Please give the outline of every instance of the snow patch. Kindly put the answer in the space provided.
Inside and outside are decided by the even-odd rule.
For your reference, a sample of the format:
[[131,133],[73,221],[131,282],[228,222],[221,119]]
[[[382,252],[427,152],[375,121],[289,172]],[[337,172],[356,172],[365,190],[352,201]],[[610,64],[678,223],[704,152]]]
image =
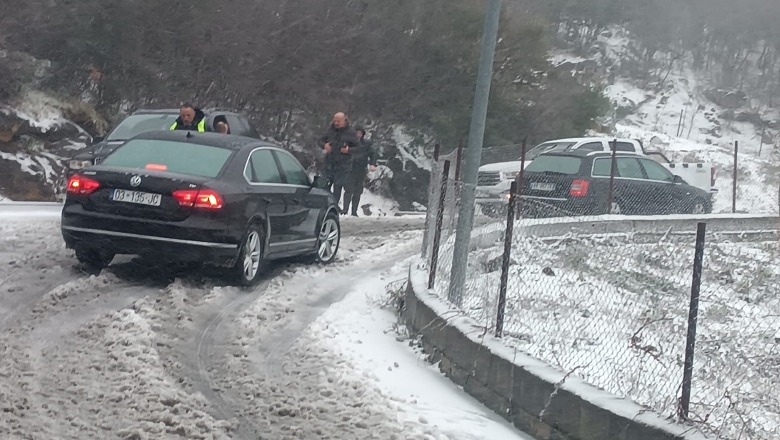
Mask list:
[[6,107],[0,110],[8,114],[12,113],[22,119],[27,120],[30,126],[38,128],[45,132],[57,126],[68,122],[63,116],[62,110],[66,105],[57,99],[43,92],[32,90],[27,90],[19,100],[19,103],[16,108]]
[[414,137],[406,131],[404,126],[400,125],[395,125],[392,129],[393,136],[397,145],[399,154],[404,162],[412,161],[418,168],[430,171],[432,164],[425,150],[425,143],[416,143]]

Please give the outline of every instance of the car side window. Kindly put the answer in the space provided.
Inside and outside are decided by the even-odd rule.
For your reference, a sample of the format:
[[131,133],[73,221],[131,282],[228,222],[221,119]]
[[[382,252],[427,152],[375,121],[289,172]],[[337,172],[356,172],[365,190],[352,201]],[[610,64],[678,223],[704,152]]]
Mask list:
[[635,158],[621,157],[623,158],[618,157],[616,161],[617,174],[621,177],[625,178],[644,179],[644,175],[639,161]]
[[577,147],[577,150],[588,151],[603,151],[603,146],[601,142],[590,142]]
[[604,158],[600,159],[595,159],[593,169],[592,175],[594,176],[609,177],[611,173],[611,159]]
[[229,125],[231,130],[231,134],[240,135],[245,135],[246,130],[242,123],[240,119],[233,115],[226,115],[227,122]]
[[[637,149],[634,144],[627,142],[617,142],[616,149],[616,151],[621,152],[637,152]],[[611,142],[610,144],[610,151],[611,149]]]
[[307,186],[310,184],[309,179],[302,165],[293,156],[288,153],[280,152],[275,152],[278,159],[285,177],[286,183],[290,184]]
[[246,168],[247,178],[254,183],[282,183],[281,176],[271,150],[265,149],[261,149],[253,152],[250,157],[248,165]]
[[662,181],[667,182],[674,182],[674,175],[668,170],[661,165],[651,160],[644,159],[641,162],[647,175],[650,180]]

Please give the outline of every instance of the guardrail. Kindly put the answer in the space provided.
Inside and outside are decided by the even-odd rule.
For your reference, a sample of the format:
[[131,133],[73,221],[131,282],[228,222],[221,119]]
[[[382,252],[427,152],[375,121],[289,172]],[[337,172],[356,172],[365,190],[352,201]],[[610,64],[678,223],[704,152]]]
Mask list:
[[[695,235],[697,222],[706,222],[709,233],[728,235],[736,237],[749,235],[780,236],[780,216],[769,214],[709,214],[707,215],[638,216],[612,215],[551,218],[543,219],[524,219],[516,221],[514,227],[515,234],[531,235],[545,239],[553,239],[571,235],[604,235],[627,234],[650,236],[668,235]],[[479,247],[494,246],[496,241],[503,239],[505,226],[503,222],[495,222],[475,229],[472,235],[472,248]]]
[[34,217],[59,217],[62,209],[63,203],[59,202],[21,202],[12,201],[8,202],[0,202],[0,217],[5,218]]

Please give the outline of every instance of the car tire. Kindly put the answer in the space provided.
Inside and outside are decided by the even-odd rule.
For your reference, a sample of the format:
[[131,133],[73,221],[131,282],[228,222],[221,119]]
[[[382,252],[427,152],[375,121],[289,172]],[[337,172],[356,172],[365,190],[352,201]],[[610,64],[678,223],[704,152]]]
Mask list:
[[625,213],[623,209],[623,205],[621,200],[613,200],[612,203],[611,207],[609,207],[607,214],[620,215],[626,214]]
[[708,214],[712,212],[712,205],[710,201],[704,200],[698,199],[700,200],[694,200],[691,204],[686,213],[687,214]]
[[248,227],[240,245],[238,257],[232,269],[233,278],[242,286],[247,287],[251,286],[257,283],[265,269],[266,264],[264,259],[266,236],[264,228],[259,225],[253,224]]
[[320,226],[317,237],[317,242],[315,252],[312,256],[314,262],[321,264],[329,264],[334,261],[340,245],[340,224],[337,215],[330,211],[323,220]]
[[75,253],[77,260],[91,273],[97,274],[111,263],[115,255],[113,252],[89,248],[76,248]]
[[480,208],[482,213],[487,216],[491,218],[503,218],[507,216],[506,209],[505,207],[498,207],[491,205],[481,205]]

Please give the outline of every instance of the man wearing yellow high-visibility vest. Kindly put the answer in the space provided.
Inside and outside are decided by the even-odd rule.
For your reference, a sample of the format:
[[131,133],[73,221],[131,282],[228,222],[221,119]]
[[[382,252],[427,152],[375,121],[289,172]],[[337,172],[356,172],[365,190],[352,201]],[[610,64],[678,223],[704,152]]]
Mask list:
[[207,131],[207,127],[205,114],[200,109],[196,109],[193,105],[186,103],[180,107],[180,115],[176,120],[169,128],[169,130],[186,130],[202,132]]

